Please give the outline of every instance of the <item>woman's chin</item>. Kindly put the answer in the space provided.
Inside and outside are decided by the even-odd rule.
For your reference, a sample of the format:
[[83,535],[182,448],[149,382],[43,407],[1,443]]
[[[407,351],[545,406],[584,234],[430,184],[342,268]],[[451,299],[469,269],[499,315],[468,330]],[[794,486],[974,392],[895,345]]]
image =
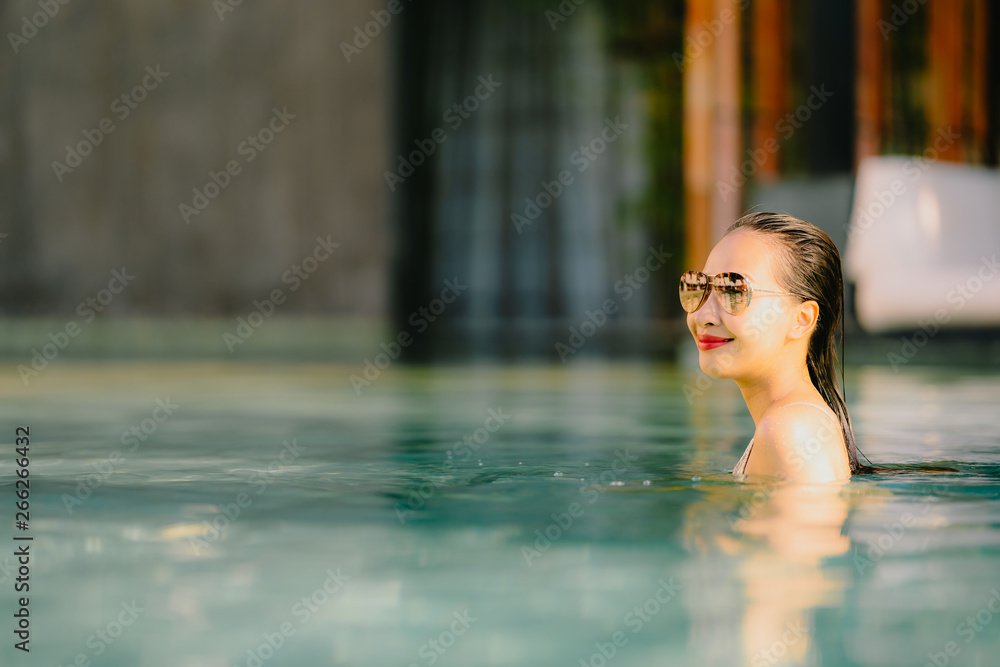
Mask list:
[[699,351],[699,364],[702,372],[711,377],[718,379],[731,379],[735,377],[733,361],[731,356],[727,355],[716,355],[713,350]]

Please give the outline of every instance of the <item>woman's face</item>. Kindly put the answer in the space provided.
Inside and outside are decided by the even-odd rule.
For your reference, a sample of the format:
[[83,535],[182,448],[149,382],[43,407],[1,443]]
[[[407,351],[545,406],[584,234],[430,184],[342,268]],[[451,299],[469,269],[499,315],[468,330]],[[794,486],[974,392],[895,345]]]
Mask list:
[[[699,361],[702,371],[711,377],[732,379],[764,376],[781,364],[787,364],[794,347],[800,354],[802,345],[788,345],[801,339],[803,323],[799,301],[796,297],[762,293],[758,290],[787,291],[777,282],[772,266],[778,249],[761,234],[751,230],[739,229],[725,236],[712,250],[702,271],[710,276],[726,272],[736,272],[748,277],[754,290],[748,307],[738,315],[732,315],[722,308],[717,292],[713,289],[701,307],[696,312],[687,314],[687,323],[699,349]],[[731,339],[721,345],[715,339]]]

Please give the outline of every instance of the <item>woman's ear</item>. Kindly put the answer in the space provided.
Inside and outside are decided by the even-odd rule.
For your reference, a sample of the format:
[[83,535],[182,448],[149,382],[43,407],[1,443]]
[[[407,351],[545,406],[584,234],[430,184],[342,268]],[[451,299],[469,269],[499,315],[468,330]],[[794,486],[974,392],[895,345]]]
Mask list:
[[795,312],[795,317],[792,328],[788,335],[792,338],[796,339],[809,336],[813,330],[819,318],[819,308],[818,303],[814,300],[808,300],[799,304]]

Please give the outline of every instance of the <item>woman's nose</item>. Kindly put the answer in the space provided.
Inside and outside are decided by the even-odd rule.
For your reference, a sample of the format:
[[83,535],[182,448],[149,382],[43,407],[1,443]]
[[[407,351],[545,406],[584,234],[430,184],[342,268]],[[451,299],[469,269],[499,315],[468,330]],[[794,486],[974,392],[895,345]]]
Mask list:
[[700,326],[714,325],[720,322],[719,308],[721,307],[718,295],[714,289],[711,288],[705,300],[699,309],[693,313],[696,323]]

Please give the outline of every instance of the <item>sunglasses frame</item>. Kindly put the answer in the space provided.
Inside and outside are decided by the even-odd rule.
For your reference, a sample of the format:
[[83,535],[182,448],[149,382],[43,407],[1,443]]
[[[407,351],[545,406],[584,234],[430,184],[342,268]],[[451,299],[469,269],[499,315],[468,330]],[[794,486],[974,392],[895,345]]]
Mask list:
[[[720,299],[720,304],[725,312],[735,316],[742,314],[750,306],[754,292],[765,294],[799,296],[792,293],[755,288],[750,278],[737,272],[725,272],[713,275],[707,274],[701,271],[688,270],[683,273],[680,280],[679,291],[683,289],[685,276],[692,273],[707,278],[706,287],[698,304],[693,310],[684,312],[693,313],[698,311],[706,302],[712,290],[722,291],[722,287],[716,285],[716,280],[726,277],[735,277],[745,282],[747,298],[745,305],[737,312],[731,312],[725,305],[725,300]],[[683,309],[683,299],[681,299]]]

